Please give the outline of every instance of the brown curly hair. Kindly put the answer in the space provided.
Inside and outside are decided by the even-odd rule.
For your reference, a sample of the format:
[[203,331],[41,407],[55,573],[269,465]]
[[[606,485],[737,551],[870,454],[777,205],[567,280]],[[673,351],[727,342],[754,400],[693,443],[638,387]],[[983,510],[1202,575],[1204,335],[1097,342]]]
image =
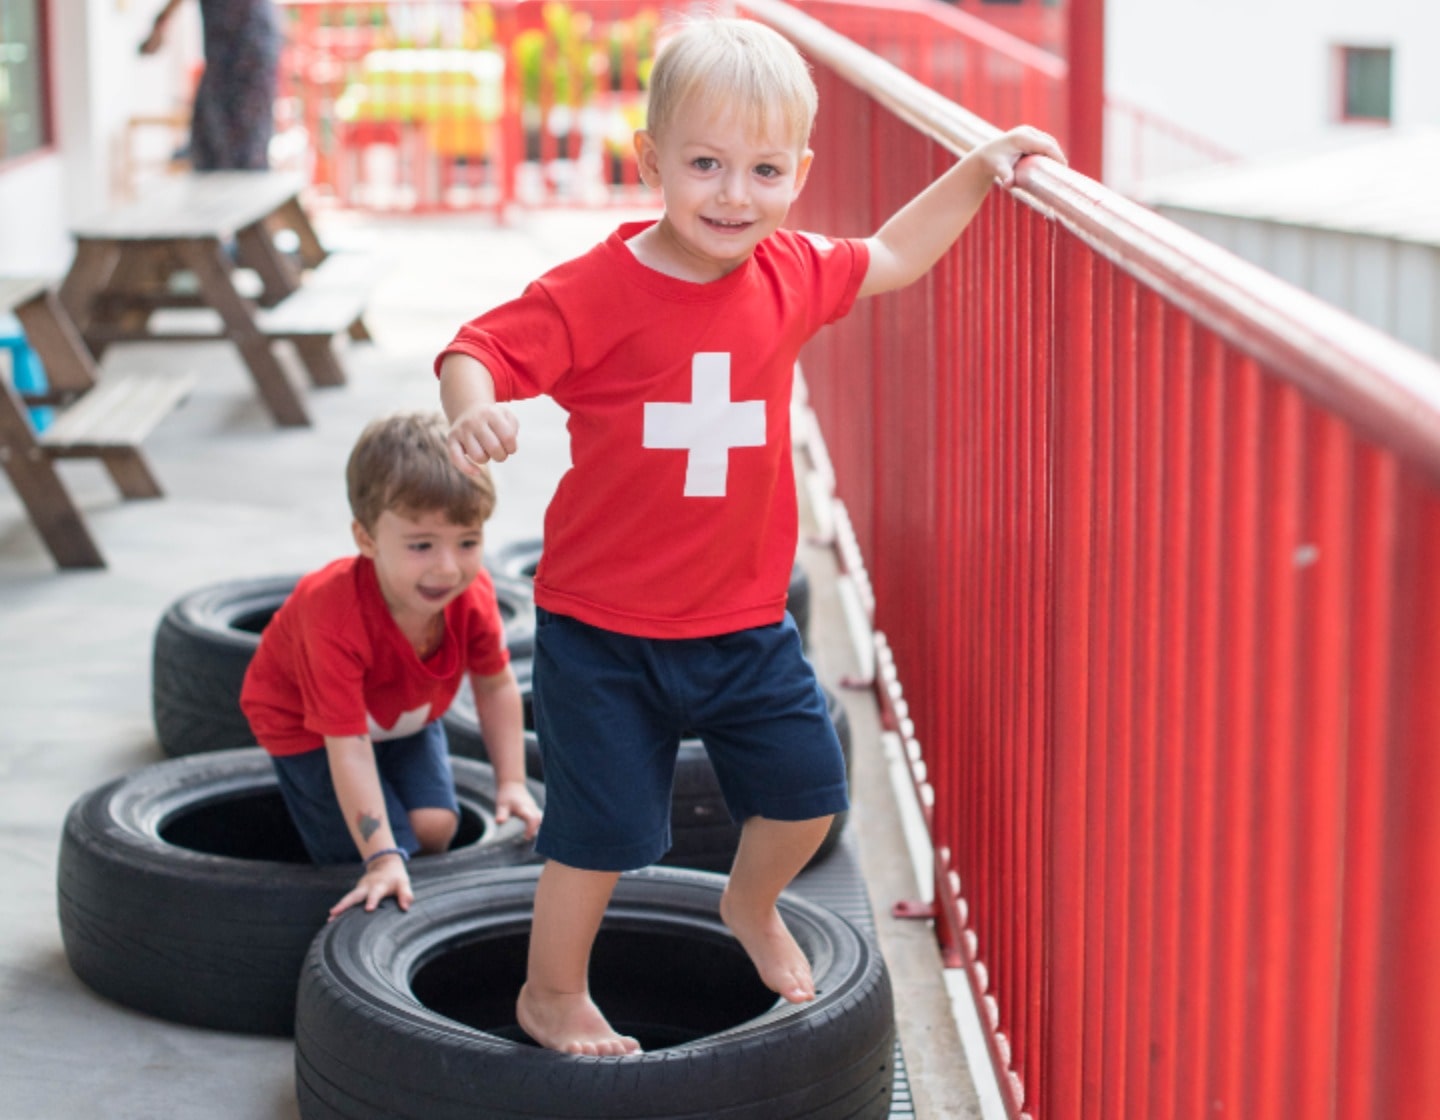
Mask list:
[[380,515],[387,510],[404,515],[441,511],[453,525],[481,525],[493,514],[497,494],[489,470],[482,466],[474,476],[461,471],[450,458],[446,442],[448,425],[438,412],[396,413],[371,421],[361,433],[348,459],[346,474],[349,502],[354,518],[372,533]]

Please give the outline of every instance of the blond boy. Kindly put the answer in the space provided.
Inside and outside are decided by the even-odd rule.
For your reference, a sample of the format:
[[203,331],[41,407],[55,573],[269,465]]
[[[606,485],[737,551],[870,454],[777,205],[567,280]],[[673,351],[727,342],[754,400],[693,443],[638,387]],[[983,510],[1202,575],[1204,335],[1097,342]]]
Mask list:
[[834,815],[848,806],[843,761],[824,700],[784,604],[798,536],[788,421],[794,363],[803,342],[862,298],[905,286],[928,270],[964,230],[993,183],[1009,181],[1018,158],[1034,153],[1063,158],[1053,139],[1028,128],[1015,129],[972,152],[866,239],[833,239],[781,229],[811,169],[810,131],[818,99],[806,65],[789,42],[757,22],[717,19],[688,23],[661,50],[652,75],[647,127],[634,138],[642,177],[665,203],[659,220],[623,225],[605,243],[534,282],[521,297],[468,323],[437,360],[454,461],[463,468],[506,459],[517,451],[517,422],[505,401],[547,393],[570,412],[572,463],[546,513],[544,552],[537,573],[536,719],[546,770],[547,812],[536,846],[547,858],[537,892],[528,974],[516,1008],[521,1026],[543,1046],[576,1054],[621,1055],[638,1050],[638,1041],[615,1030],[588,996],[589,953],[619,873],[657,860],[669,845],[669,783],[681,734],[703,738],[742,836],[722,902],[722,915],[770,988],[792,1003],[814,999],[812,968],[775,909],[778,896],[815,853]]

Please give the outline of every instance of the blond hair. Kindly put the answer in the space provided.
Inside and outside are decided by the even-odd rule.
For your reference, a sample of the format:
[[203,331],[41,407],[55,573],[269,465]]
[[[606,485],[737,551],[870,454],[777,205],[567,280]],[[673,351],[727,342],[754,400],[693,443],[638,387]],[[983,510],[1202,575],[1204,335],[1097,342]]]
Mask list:
[[757,134],[763,133],[777,116],[800,149],[807,145],[819,99],[809,67],[794,45],[772,29],[753,20],[729,18],[700,18],[685,23],[660,48],[649,79],[647,128],[658,141],[681,108],[699,98],[718,107],[727,105],[747,117]]
[[354,518],[372,533],[381,514],[386,511],[403,515],[442,512],[453,525],[480,526],[492,515],[496,502],[496,490],[488,469],[482,467],[476,476],[461,471],[450,459],[446,441],[447,429],[443,416],[432,412],[397,413],[372,421],[362,432],[347,461],[346,477],[349,502]]

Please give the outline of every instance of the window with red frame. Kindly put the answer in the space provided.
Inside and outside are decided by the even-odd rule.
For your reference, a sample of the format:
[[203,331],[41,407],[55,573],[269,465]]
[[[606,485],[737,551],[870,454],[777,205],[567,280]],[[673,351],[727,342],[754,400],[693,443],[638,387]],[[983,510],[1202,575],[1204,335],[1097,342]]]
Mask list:
[[1344,121],[1388,123],[1392,120],[1392,87],[1393,53],[1390,48],[1356,47],[1340,47],[1339,51],[1340,71],[1340,119]]
[[46,67],[46,39],[43,0],[0,0],[0,164],[50,146],[51,134]]

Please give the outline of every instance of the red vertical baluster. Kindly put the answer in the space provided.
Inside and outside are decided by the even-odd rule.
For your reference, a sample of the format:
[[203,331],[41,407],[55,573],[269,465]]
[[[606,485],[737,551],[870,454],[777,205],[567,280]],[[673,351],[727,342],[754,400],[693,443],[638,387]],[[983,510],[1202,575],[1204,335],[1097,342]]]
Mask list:
[[[1213,864],[1213,891],[1193,919],[1210,925],[1211,970],[1207,1016],[1206,1102],[1211,1109],[1244,1115],[1242,1081],[1245,1042],[1236,1030],[1256,992],[1253,966],[1253,866],[1257,815],[1254,793],[1257,775],[1271,753],[1257,742],[1257,684],[1260,666],[1258,644],[1281,622],[1275,586],[1259,579],[1260,500],[1264,489],[1274,484],[1279,471],[1262,472],[1262,386],[1254,363],[1227,352],[1220,374],[1224,382],[1222,443],[1211,452],[1223,458],[1223,477],[1219,480],[1218,570],[1214,598],[1202,608],[1218,620],[1217,644],[1195,658],[1194,673],[1218,679],[1218,695],[1209,734],[1197,735],[1186,748],[1202,755],[1212,782],[1213,827],[1206,841]],[[1295,449],[1288,447],[1278,456],[1281,464],[1291,465]],[[1258,890],[1273,889],[1274,883],[1261,880]],[[1267,432],[1266,448],[1277,447]]]
[[[1244,555],[1245,572],[1257,574],[1260,657],[1244,683],[1258,717],[1234,778],[1238,790],[1247,793],[1244,816],[1220,835],[1234,844],[1232,859],[1251,870],[1240,923],[1233,936],[1233,956],[1222,965],[1244,982],[1233,1006],[1216,1010],[1212,1033],[1225,1054],[1229,1076],[1222,1091],[1225,1105],[1262,1118],[1288,1116],[1277,1096],[1283,1081],[1283,1041],[1276,1047],[1276,1033],[1287,1030],[1293,992],[1286,927],[1309,919],[1308,900],[1295,892],[1293,830],[1298,775],[1295,768],[1299,649],[1297,644],[1302,598],[1295,561],[1302,531],[1303,496],[1308,480],[1300,403],[1293,391],[1272,382],[1265,387],[1264,471],[1252,484],[1265,508],[1248,531],[1258,536],[1258,548]],[[1227,737],[1216,748],[1228,755],[1233,749]]]
[[1055,640],[1052,648],[1050,720],[1054,733],[1046,795],[1048,810],[1046,905],[1046,951],[1048,982],[1040,1059],[1044,1070],[1040,1093],[1031,1107],[1036,1117],[1081,1117],[1084,1022],[1083,993],[1087,800],[1088,654],[1081,636],[1090,633],[1093,505],[1094,403],[1094,257],[1075,238],[1060,237],[1056,267],[1056,356],[1054,384],[1056,448],[1052,482],[1055,506],[1055,558],[1051,592],[1055,606]]
[[1165,308],[1161,358],[1151,374],[1161,402],[1162,448],[1157,591],[1161,611],[1157,621],[1158,677],[1156,752],[1153,956],[1155,961],[1149,1005],[1151,1027],[1148,1034],[1150,1082],[1148,1093],[1130,1114],[1163,1120],[1183,1115],[1176,1106],[1182,1080],[1181,1063],[1190,1061],[1190,1055],[1179,1053],[1181,993],[1193,993],[1187,948],[1189,924],[1181,920],[1185,902],[1191,900],[1185,851],[1187,836],[1185,811],[1191,678],[1188,663],[1191,585],[1194,575],[1191,510],[1195,464],[1195,393],[1193,325],[1188,318],[1173,308]]
[[1116,1115],[1147,1116],[1151,1069],[1153,1062],[1151,1000],[1163,959],[1154,934],[1155,904],[1159,878],[1158,819],[1166,744],[1159,720],[1165,535],[1165,415],[1164,309],[1154,294],[1139,292],[1135,310],[1135,395],[1134,514],[1136,521],[1133,639],[1135,650],[1128,694],[1133,739],[1129,821],[1132,831],[1128,881],[1121,888],[1128,892],[1128,945],[1124,960],[1126,1023],[1124,1035],[1125,1077],[1114,1098]]
[[1395,720],[1388,747],[1381,898],[1380,1045],[1373,1116],[1440,1116],[1440,905],[1440,691],[1433,676],[1440,659],[1440,505],[1433,479],[1410,476],[1402,481],[1399,527],[1399,564],[1396,573],[1396,627],[1392,637],[1393,674],[1389,701]]
[[1384,949],[1382,904],[1387,754],[1393,726],[1388,689],[1394,665],[1391,636],[1398,629],[1394,584],[1394,558],[1397,542],[1397,469],[1394,457],[1371,448],[1360,448],[1355,459],[1353,570],[1349,604],[1351,668],[1342,727],[1348,741],[1345,775],[1345,801],[1341,944],[1335,1041],[1337,1054],[1336,1120],[1371,1120],[1380,1115],[1377,1076],[1381,1050],[1388,1045],[1388,1023],[1382,1021],[1378,983]]
[[1185,969],[1177,984],[1180,1015],[1175,1045],[1179,1084],[1173,1113],[1182,1118],[1209,1115],[1208,1078],[1210,999],[1222,979],[1214,974],[1209,916],[1216,910],[1213,838],[1216,825],[1217,763],[1209,746],[1216,741],[1219,698],[1214,667],[1220,664],[1223,637],[1218,608],[1222,584],[1224,443],[1223,438],[1223,390],[1219,347],[1212,335],[1198,334],[1195,340],[1192,447],[1195,470],[1191,473],[1189,551],[1193,574],[1185,589],[1188,595],[1186,633],[1190,642],[1182,669],[1190,683],[1185,723],[1180,741],[1183,754],[1181,802],[1184,829],[1180,867],[1184,886],[1179,902],[1182,944],[1179,955]]
[[1295,930],[1289,964],[1290,988],[1296,995],[1284,1013],[1289,1019],[1291,1059],[1276,1103],[1294,1116],[1333,1114],[1336,1098],[1336,1041],[1339,1031],[1352,1029],[1339,1021],[1339,984],[1342,961],[1345,863],[1349,688],[1355,669],[1352,655],[1353,566],[1358,524],[1355,514],[1356,465],[1351,432],[1332,417],[1307,412],[1307,484],[1304,496],[1304,532],[1291,558],[1302,595],[1297,644],[1302,673],[1296,705],[1294,788],[1299,791],[1291,843],[1299,859],[1295,885],[1297,896],[1309,900],[1308,914]]
[[1126,1042],[1132,1010],[1128,971],[1148,937],[1133,937],[1133,895],[1138,879],[1135,863],[1139,851],[1136,818],[1146,796],[1134,788],[1140,748],[1135,739],[1133,701],[1136,666],[1137,572],[1138,535],[1142,532],[1137,513],[1138,462],[1137,297],[1134,281],[1117,272],[1113,284],[1108,362],[1112,388],[1113,502],[1107,562],[1111,569],[1110,640],[1108,654],[1098,666],[1108,729],[1102,744],[1111,761],[1106,778],[1107,808],[1096,821],[1095,833],[1104,835],[1103,886],[1106,922],[1102,945],[1103,979],[1099,988],[1103,1000],[1102,1061],[1099,1083],[1099,1116],[1120,1115],[1129,1071]]

